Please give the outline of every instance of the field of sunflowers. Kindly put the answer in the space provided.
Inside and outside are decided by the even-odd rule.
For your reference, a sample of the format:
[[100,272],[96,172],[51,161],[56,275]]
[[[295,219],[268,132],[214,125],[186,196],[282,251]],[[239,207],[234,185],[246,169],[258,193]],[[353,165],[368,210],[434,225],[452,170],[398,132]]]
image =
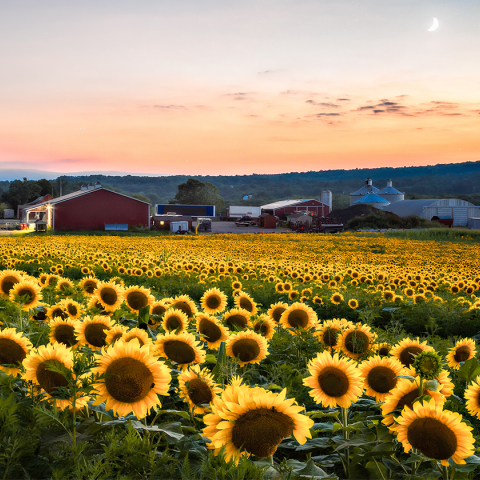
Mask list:
[[480,243],[460,241],[426,241],[349,233],[336,235],[229,235],[178,237],[14,236],[0,238],[0,478],[7,479],[253,479],[474,479],[480,477],[480,371],[475,340],[480,340]]

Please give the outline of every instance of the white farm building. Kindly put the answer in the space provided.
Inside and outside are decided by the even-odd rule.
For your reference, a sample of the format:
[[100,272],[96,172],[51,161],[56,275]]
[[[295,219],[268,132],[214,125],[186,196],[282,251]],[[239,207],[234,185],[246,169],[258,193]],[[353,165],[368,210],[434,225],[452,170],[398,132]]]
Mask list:
[[434,217],[441,219],[453,219],[453,226],[467,226],[468,220],[470,218],[480,217],[480,207],[474,205],[470,202],[458,199],[422,199],[418,200],[405,200],[392,203],[382,209],[391,212],[401,217],[405,217],[413,215],[430,220]]

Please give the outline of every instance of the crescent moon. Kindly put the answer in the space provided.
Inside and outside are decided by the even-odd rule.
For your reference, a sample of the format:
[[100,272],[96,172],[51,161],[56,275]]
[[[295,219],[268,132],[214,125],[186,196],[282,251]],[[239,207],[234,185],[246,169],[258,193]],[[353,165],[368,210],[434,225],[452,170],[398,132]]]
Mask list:
[[426,30],[429,31],[433,31],[437,29],[439,25],[439,23],[437,19],[435,18],[433,18],[433,22],[432,26],[428,29]]

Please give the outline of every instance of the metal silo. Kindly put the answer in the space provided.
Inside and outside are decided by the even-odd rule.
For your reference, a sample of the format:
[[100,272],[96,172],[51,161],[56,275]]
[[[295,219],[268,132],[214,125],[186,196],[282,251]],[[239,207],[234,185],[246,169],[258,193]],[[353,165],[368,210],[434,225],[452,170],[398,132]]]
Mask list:
[[399,191],[392,186],[392,180],[388,178],[387,182],[387,186],[379,192],[380,193],[378,194],[391,203],[392,203],[404,200],[404,193]]
[[329,206],[329,210],[331,213],[332,209],[332,193],[330,190],[324,189],[321,192],[320,198],[320,202],[324,204]]
[[379,189],[373,186],[373,181],[369,178],[367,178],[363,187],[356,191],[350,194],[350,205],[353,205],[358,200],[370,193],[378,194],[380,191]]

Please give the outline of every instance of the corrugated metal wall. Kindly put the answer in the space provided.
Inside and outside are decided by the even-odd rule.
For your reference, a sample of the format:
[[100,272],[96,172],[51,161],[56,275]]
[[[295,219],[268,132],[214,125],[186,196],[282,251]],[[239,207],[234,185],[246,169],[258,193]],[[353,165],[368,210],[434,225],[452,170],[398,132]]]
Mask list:
[[[470,206],[457,206],[453,205],[451,206],[437,206],[425,207],[422,214],[422,218],[425,218],[429,220],[434,216],[453,218],[453,226],[467,226],[468,217],[480,217],[480,207]],[[452,201],[452,205],[458,202],[463,202],[462,200],[448,199]],[[446,203],[446,201],[442,201],[442,203]]]

